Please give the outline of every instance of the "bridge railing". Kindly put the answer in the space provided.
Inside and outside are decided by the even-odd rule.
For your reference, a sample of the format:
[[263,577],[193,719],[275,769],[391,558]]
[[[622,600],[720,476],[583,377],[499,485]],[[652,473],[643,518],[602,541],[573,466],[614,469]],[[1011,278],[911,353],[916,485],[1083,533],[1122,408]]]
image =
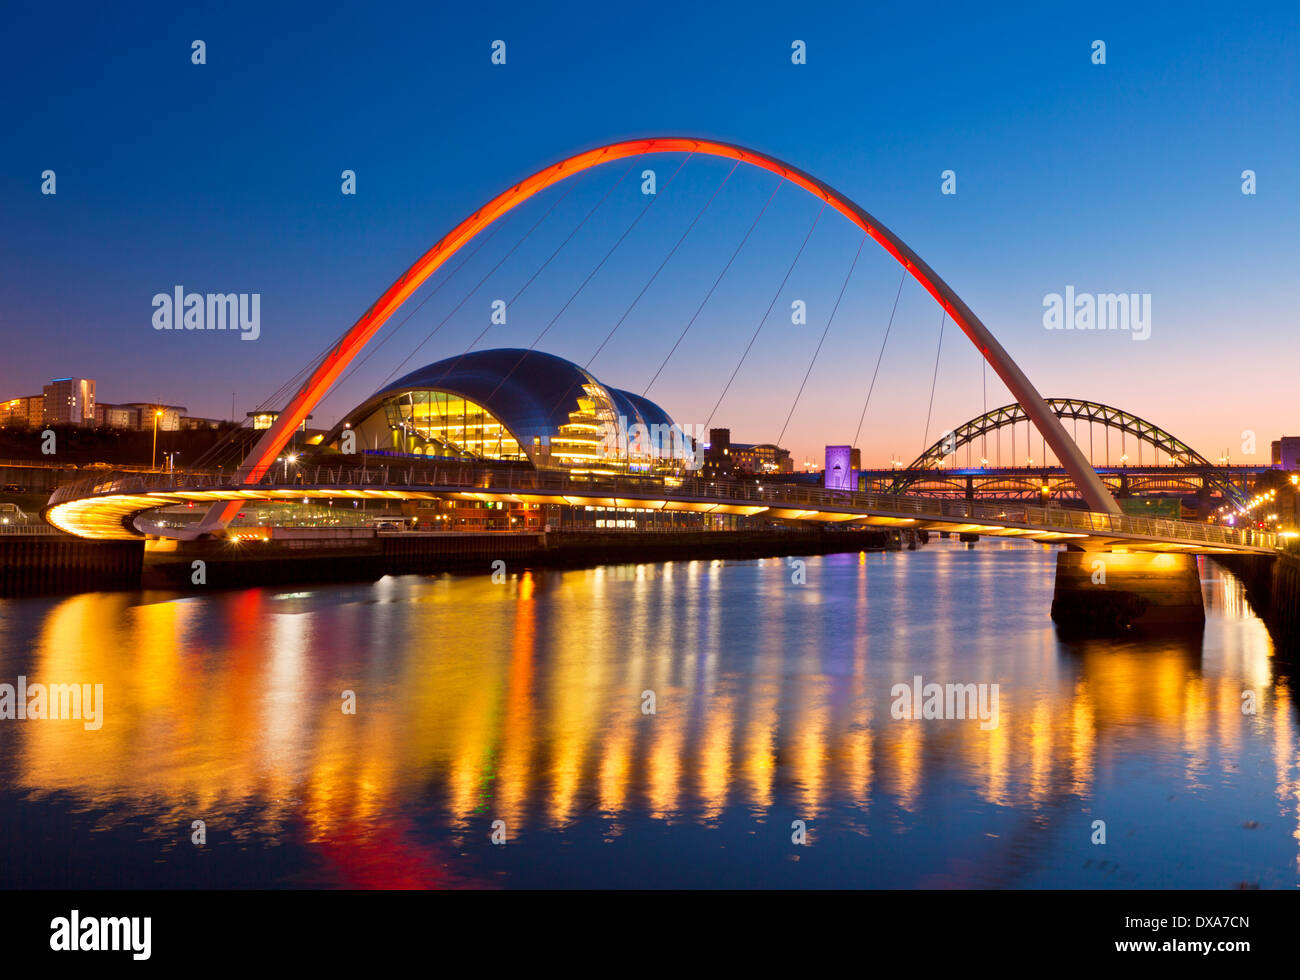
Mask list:
[[22,537],[36,535],[69,537],[66,533],[37,519],[26,523],[14,524],[0,524],[0,536],[18,536]]
[[[1174,520],[1071,510],[1018,503],[987,503],[733,480],[574,473],[555,470],[489,469],[470,465],[423,468],[394,466],[316,466],[287,467],[277,463],[254,486],[291,492],[296,489],[406,489],[410,491],[500,491],[556,495],[577,494],[634,500],[681,499],[768,508],[800,510],[867,511],[877,515],[1015,525],[1091,535],[1117,534],[1209,545],[1277,548],[1280,540],[1275,533]],[[178,471],[170,473],[110,472],[58,488],[50,497],[50,505],[96,495],[164,493],[169,491],[250,488],[233,474]]]

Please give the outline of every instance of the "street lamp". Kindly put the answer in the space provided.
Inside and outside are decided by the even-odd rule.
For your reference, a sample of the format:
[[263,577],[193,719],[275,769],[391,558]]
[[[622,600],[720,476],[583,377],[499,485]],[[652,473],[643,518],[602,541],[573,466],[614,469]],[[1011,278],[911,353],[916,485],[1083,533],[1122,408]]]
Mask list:
[[151,469],[156,467],[156,449],[158,425],[158,420],[163,414],[162,409],[156,409],[154,413],[153,424],[153,441],[151,453]]

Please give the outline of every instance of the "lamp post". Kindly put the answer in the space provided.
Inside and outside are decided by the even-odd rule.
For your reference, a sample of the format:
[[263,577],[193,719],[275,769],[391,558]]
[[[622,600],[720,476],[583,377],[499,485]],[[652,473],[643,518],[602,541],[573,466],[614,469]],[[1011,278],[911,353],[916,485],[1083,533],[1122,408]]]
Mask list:
[[153,440],[151,454],[151,469],[156,468],[156,447],[157,441],[158,421],[163,413],[161,409],[155,409],[153,425]]

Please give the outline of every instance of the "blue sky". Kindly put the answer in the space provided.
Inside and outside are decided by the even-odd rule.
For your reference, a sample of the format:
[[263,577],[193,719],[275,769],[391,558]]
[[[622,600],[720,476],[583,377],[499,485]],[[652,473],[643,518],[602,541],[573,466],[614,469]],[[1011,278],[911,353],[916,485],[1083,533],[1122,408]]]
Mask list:
[[[1009,5],[578,5],[562,9],[505,2],[485,11],[425,4],[323,8],[236,4],[61,8],[14,5],[3,45],[0,176],[5,261],[0,272],[0,396],[34,393],[53,376],[96,377],[101,401],[167,400],[205,416],[250,410],[349,324],[418,256],[461,218],[522,177],[578,150],[633,136],[692,134],[749,145],[803,167],[859,202],[913,246],[986,322],[1043,392],[1112,402],[1163,425],[1211,456],[1226,448],[1243,460],[1242,430],[1257,432],[1259,460],[1277,434],[1299,432],[1291,365],[1300,360],[1292,293],[1300,233],[1300,9],[1295,4]],[[650,394],[681,421],[704,423],[818,211],[816,202],[785,186]],[[1008,398],[996,383],[985,397],[978,355],[947,325],[933,407],[929,407],[940,310],[908,282],[860,440],[869,462],[917,455],[928,437]],[[742,442],[777,438],[860,237],[842,218],[824,215],[715,419]],[[592,369],[609,384],[642,391],[773,187],[770,177],[741,168]],[[784,441],[801,460],[854,435],[899,277],[897,266],[868,244]],[[721,162],[693,159],[540,345],[584,363],[728,170]],[[530,345],[642,206],[636,167],[481,345]],[[511,297],[621,175],[613,166],[584,175],[544,223],[406,366],[460,352],[483,327],[491,298]],[[375,388],[567,188],[520,210],[317,414],[327,424]],[[198,292],[260,292],[261,339],[152,331],[150,298],[179,284]],[[1151,293],[1152,338],[1044,331],[1042,297],[1071,284],[1081,291]],[[791,298],[807,300],[808,324],[789,323]],[[340,194],[341,170],[357,172],[357,196]],[[957,195],[940,195],[940,173],[957,172]],[[1257,172],[1258,194],[1241,194],[1242,170]],[[40,194],[43,170],[57,172],[57,195]],[[190,64],[192,40],[206,41],[207,64]],[[681,158],[646,161],[666,180]],[[793,40],[807,42],[807,65],[790,63]],[[491,44],[506,41],[507,64],[490,64]],[[1106,65],[1091,63],[1093,40],[1106,41]]]

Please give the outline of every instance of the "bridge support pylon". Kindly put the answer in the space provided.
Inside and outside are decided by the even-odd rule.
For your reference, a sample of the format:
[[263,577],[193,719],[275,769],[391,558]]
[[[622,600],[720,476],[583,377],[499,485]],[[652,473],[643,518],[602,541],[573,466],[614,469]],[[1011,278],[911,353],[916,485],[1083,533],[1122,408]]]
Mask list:
[[1052,620],[1064,630],[1089,634],[1108,634],[1133,628],[1202,627],[1205,618],[1197,556],[1187,554],[1067,550],[1058,553],[1054,596],[1051,611]]

